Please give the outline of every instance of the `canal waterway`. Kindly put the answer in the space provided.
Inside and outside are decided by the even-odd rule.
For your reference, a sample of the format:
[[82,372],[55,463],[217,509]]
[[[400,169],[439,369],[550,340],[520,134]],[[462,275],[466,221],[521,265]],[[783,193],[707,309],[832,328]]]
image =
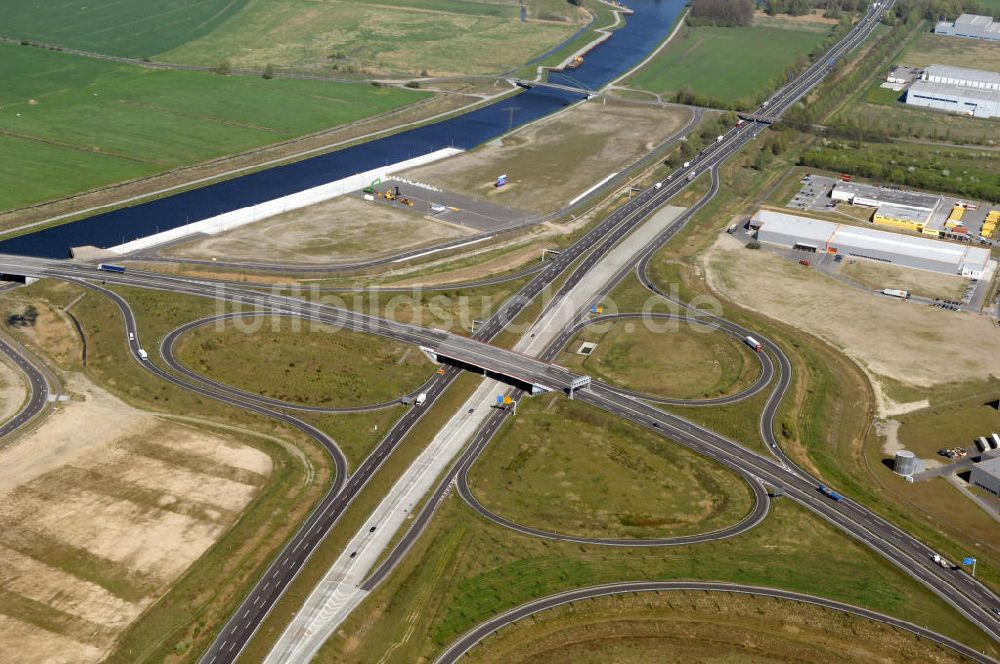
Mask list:
[[[102,213],[77,221],[55,226],[0,242],[0,252],[49,258],[67,258],[72,247],[86,246],[109,247],[277,198],[448,147],[470,149],[578,101],[580,96],[538,86],[468,113],[322,155],[279,166],[147,202]],[[629,0],[627,5],[635,11],[611,37],[587,53],[583,65],[563,76],[552,74],[551,81],[597,89],[636,66],[667,36],[686,0]]]

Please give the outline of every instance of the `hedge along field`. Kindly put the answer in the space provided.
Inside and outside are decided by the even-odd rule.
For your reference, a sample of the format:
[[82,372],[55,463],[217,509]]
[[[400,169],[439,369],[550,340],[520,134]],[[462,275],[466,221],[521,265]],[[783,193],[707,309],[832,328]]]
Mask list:
[[686,87],[696,95],[728,104],[750,99],[764,90],[801,56],[806,56],[823,41],[827,33],[806,28],[759,26],[736,28],[706,27],[687,28],[650,63],[627,81],[627,85],[657,93],[674,92]]
[[44,41],[78,49],[130,57],[147,57],[165,51],[210,32],[242,9],[248,0],[154,0],[44,0],[5,0],[2,32],[3,36]]
[[0,44],[0,61],[4,62],[3,84],[0,88],[0,149],[6,158],[0,161],[0,209],[8,209],[85,190],[100,185],[159,172],[274,143],[378,114],[425,98],[429,93],[368,85],[223,76],[204,72],[168,71],[111,63],[18,45]]

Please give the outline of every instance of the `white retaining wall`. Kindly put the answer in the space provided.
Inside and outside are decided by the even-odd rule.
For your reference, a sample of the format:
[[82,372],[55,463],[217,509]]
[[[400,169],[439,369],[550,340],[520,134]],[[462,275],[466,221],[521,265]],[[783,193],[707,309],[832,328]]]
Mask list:
[[377,178],[388,179],[390,173],[404,170],[427,164],[463,152],[455,148],[445,148],[431,153],[376,169],[368,171],[249,207],[243,208],[206,219],[186,224],[179,227],[108,248],[114,254],[123,255],[199,233],[213,235],[290,211],[323,202],[363,188]]

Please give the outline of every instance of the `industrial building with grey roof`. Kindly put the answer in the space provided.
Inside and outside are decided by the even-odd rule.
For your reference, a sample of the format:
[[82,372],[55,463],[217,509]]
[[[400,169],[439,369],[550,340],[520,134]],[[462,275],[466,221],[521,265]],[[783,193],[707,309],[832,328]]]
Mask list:
[[993,21],[992,17],[972,14],[963,14],[953,22],[942,21],[935,26],[934,32],[941,35],[1000,41],[1000,23]]
[[867,228],[835,223],[762,209],[751,218],[751,227],[756,229],[756,236],[759,242],[809,252],[836,254],[911,268],[975,278],[981,277],[988,266],[991,252],[987,249],[948,242],[908,236]]
[[925,68],[920,79],[912,83],[907,92],[905,101],[907,105],[929,108],[982,118],[1000,117],[1000,73],[952,66],[935,64]]
[[1000,497],[1000,457],[994,457],[973,465],[971,471],[969,480],[971,484],[996,496]]

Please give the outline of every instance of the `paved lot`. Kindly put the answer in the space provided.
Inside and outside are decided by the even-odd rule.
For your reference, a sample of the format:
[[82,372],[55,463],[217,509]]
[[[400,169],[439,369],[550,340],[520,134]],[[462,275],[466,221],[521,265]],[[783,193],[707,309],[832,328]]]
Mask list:
[[[401,196],[413,202],[413,206],[376,197],[372,204],[393,206],[397,209],[406,210],[420,216],[431,216],[438,220],[485,232],[502,230],[524,223],[532,217],[531,213],[482,201],[463,195],[441,190],[432,186],[393,179],[384,182],[376,188],[381,191],[394,191],[397,186]],[[363,198],[363,192],[359,190],[350,195]],[[435,210],[439,205],[444,210]]]

